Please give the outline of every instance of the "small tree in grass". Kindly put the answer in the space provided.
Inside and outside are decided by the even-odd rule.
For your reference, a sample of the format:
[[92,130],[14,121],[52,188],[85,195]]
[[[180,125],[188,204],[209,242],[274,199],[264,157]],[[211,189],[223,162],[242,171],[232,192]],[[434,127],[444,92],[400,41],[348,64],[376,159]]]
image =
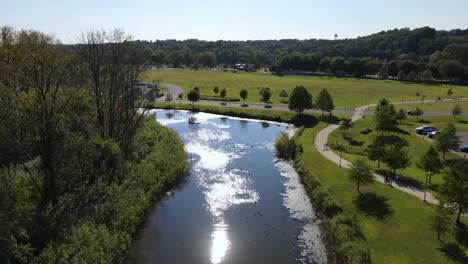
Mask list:
[[445,155],[448,151],[453,150],[457,150],[460,146],[460,140],[457,134],[456,128],[454,124],[451,122],[436,136],[434,143],[437,149],[443,153],[443,159],[445,159]]
[[215,93],[215,96],[217,96],[219,92],[219,88],[220,87],[216,86],[213,88],[213,92]]
[[266,105],[269,101],[271,96],[271,93],[269,89],[267,89],[263,91],[262,94],[262,99]]
[[334,142],[333,145],[333,149],[334,149],[339,152],[339,167],[342,167],[342,152],[345,151],[345,144],[340,142]]
[[321,110],[322,112],[322,116],[324,113],[324,111],[329,112],[330,112],[334,109],[334,105],[332,97],[326,89],[322,89],[324,90],[321,90],[316,100],[315,107]]
[[463,113],[463,110],[460,104],[458,102],[456,103],[455,103],[453,107],[451,113],[452,111],[452,115],[454,119],[457,119],[455,118]]
[[192,111],[194,107],[194,103],[199,100],[200,95],[198,91],[194,89],[192,89],[187,95],[188,100],[191,102],[192,102]]
[[429,183],[431,183],[432,174],[436,174],[440,172],[440,171],[443,167],[443,163],[439,157],[439,155],[433,146],[431,145],[427,152],[422,156],[420,161],[418,165],[421,168],[426,172],[431,172],[429,175]]
[[405,147],[403,147],[395,145],[389,145],[385,147],[385,153],[383,157],[383,161],[387,164],[387,166],[393,170],[393,173],[395,177],[396,175],[396,170],[398,169],[402,169],[407,167],[411,164],[408,149]]
[[367,147],[368,158],[373,161],[377,161],[378,168],[380,168],[380,162],[382,159],[385,153],[385,141],[384,137],[380,136],[379,136],[374,139],[374,141]]
[[456,164],[448,168],[444,176],[444,182],[441,187],[441,192],[447,197],[448,201],[452,203],[456,203],[458,210],[456,222],[460,224],[460,216],[465,210],[468,206],[468,165],[467,161],[463,160],[459,160]]
[[295,111],[299,114],[301,114],[305,109],[309,109],[312,108],[312,95],[306,90],[304,86],[296,86],[290,94],[288,105],[288,109]]
[[437,238],[440,242],[441,241],[440,237],[446,233],[451,230],[452,226],[451,222],[450,211],[446,208],[444,207],[442,203],[440,203],[437,207],[435,212],[434,213],[430,218],[430,225],[433,231],[434,230],[437,234]]
[[454,92],[453,92],[452,88],[450,88],[447,90],[447,94],[449,98],[452,96]]
[[401,122],[407,118],[407,116],[406,112],[402,109],[400,108],[398,112],[396,113],[395,118],[398,122],[399,120],[400,125],[401,124],[403,123]]
[[421,108],[417,107],[416,108],[414,112],[415,117],[416,116],[420,116],[424,114],[424,112]]
[[368,163],[364,160],[362,159],[357,159],[352,165],[350,170],[349,171],[349,175],[352,181],[356,183],[357,193],[361,194],[360,190],[360,186],[369,184],[373,182],[373,174]]
[[173,100],[173,98],[172,94],[168,93],[167,92],[165,101],[169,103],[169,106],[170,104]]
[[347,130],[353,127],[353,124],[351,119],[349,118],[343,118],[341,121],[340,129],[343,131],[343,137],[347,136],[346,135],[346,130]]
[[240,92],[240,96],[243,100],[243,101],[245,105],[245,100],[247,99],[248,95],[248,91],[246,89],[242,89]]
[[226,90],[223,88],[220,92],[220,97],[224,99],[222,100],[224,100],[227,94]]
[[289,96],[288,95],[288,94],[286,90],[284,89],[283,88],[280,92],[279,96],[284,98]]

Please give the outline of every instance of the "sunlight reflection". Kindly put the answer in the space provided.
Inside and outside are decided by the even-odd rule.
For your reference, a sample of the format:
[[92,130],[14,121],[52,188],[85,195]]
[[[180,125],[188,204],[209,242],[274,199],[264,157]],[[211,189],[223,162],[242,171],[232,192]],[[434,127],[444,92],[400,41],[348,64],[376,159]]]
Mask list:
[[217,264],[221,262],[223,260],[230,245],[230,241],[228,240],[227,231],[226,233],[227,225],[223,223],[217,223],[219,224],[215,224],[213,233],[212,234],[211,261],[213,264]]

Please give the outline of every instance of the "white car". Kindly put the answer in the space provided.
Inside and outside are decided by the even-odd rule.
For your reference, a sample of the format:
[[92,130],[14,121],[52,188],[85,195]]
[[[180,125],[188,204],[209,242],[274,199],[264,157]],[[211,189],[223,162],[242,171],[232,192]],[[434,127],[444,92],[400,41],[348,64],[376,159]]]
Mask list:
[[434,127],[428,126],[422,126],[417,128],[416,127],[415,132],[418,134],[423,134],[423,135],[436,131],[438,131],[438,129]]

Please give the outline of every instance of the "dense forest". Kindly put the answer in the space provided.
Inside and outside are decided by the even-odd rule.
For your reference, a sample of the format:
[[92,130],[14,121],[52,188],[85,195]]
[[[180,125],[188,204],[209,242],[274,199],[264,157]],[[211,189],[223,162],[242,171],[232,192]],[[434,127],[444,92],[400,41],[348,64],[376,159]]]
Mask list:
[[4,26],[1,30],[0,49],[0,263],[118,263],[123,260],[138,226],[155,200],[174,186],[185,175],[187,160],[182,144],[175,131],[163,127],[139,108],[147,95],[133,84],[143,69],[141,65],[147,60],[139,48],[132,43],[123,32],[116,30],[108,33],[101,31],[89,33],[83,37],[82,43],[70,49],[52,37],[35,31],[17,31]]
[[293,39],[250,41],[205,41],[193,39],[180,41],[174,40],[136,41],[139,46],[145,49],[146,54],[151,57],[151,64],[158,65],[169,65],[175,67],[185,66],[190,67],[213,67],[217,65],[232,65],[236,63],[252,63],[260,67],[269,67],[273,72],[284,73],[295,71],[314,72],[321,72],[331,74],[344,74],[360,77],[367,75],[376,75],[382,78],[394,77],[402,80],[415,81],[430,81],[434,79],[449,81],[468,80],[468,29],[463,30],[439,31],[429,27],[424,27],[411,30],[407,28],[384,31],[368,36],[351,39],[323,40],[318,39],[300,40]]

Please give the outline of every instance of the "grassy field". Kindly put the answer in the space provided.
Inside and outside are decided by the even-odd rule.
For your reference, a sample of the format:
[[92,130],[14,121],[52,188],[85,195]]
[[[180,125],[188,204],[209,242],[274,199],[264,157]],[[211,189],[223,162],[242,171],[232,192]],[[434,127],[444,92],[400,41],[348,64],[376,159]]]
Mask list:
[[[397,170],[397,173],[403,175],[402,179],[412,184],[419,185],[424,184],[426,175],[424,171],[417,167],[417,163],[428,149],[431,143],[414,133],[415,128],[419,126],[426,125],[418,122],[416,117],[410,117],[402,123],[404,124],[398,126],[401,132],[396,132],[386,133],[386,135],[395,135],[403,138],[407,140],[409,144],[409,149],[411,160],[411,164],[407,169]],[[356,121],[351,129],[346,132],[347,139],[343,139],[342,131],[337,130],[332,133],[329,138],[330,146],[335,142],[339,142],[345,144],[345,152],[342,157],[350,161],[354,161],[360,158],[367,157],[366,147],[381,133],[374,130],[374,119],[370,116],[366,118]],[[424,119],[430,122],[430,125],[442,129],[447,125],[447,122],[452,120],[452,117],[425,117]],[[468,122],[468,118],[459,117],[456,124],[458,131],[468,131],[468,124],[463,122]],[[442,183],[442,175],[433,175],[431,189],[437,190],[437,186]],[[366,135],[359,133],[368,127],[374,131]],[[448,152],[447,158],[459,157],[454,154]],[[373,169],[377,169],[377,162],[370,162]],[[381,163],[381,169],[388,169],[384,163]]]
[[[314,130],[319,131],[318,127],[311,129],[306,129],[300,138],[304,151],[302,157],[305,167],[319,177],[321,183],[334,200],[338,201],[346,214],[357,218],[363,230],[373,263],[466,263],[467,257],[455,257],[456,253],[443,254],[447,251],[447,243],[455,241],[458,236],[460,252],[468,253],[465,235],[466,227],[460,228],[457,236],[453,233],[442,238],[444,243],[438,241],[435,233],[430,229],[428,219],[435,209],[430,205],[422,202],[418,199],[381,183],[375,183],[362,189],[367,195],[366,197],[375,197],[371,199],[365,199],[359,198],[354,185],[349,179],[346,169],[339,168],[333,163],[322,156],[313,145]],[[467,219],[463,218],[462,222],[467,223]],[[318,126],[323,128],[323,122]]]
[[262,103],[260,96],[258,92],[261,87],[269,87],[272,91],[271,103],[279,105],[282,98],[278,96],[282,88],[289,92],[297,85],[303,85],[312,93],[313,97],[317,96],[321,89],[326,88],[332,94],[337,109],[348,109],[363,105],[367,103],[373,103],[384,97],[394,101],[401,101],[403,96],[405,101],[420,99],[415,95],[418,93],[426,95],[427,100],[439,97],[446,98],[446,92],[450,87],[454,92],[454,96],[468,96],[468,91],[467,87],[446,85],[430,85],[403,83],[398,81],[344,78],[319,77],[289,76],[280,77],[265,73],[225,72],[221,71],[203,70],[198,71],[178,69],[168,69],[170,70],[147,71],[142,75],[142,79],[148,81],[159,81],[179,85],[187,91],[196,86],[201,87],[201,95],[214,95],[213,90],[214,85],[227,90],[227,96],[232,97],[239,97],[239,91],[242,89],[247,89],[249,93],[247,102],[254,103]]
[[[454,105],[458,102],[464,110],[468,110],[468,100],[456,100],[448,101],[436,102],[433,100],[429,101],[427,101],[423,103],[417,103],[399,104],[395,104],[395,109],[398,109],[397,110],[401,108],[405,110],[413,110],[417,107],[418,107],[425,111],[451,111]],[[375,107],[371,107],[367,110],[375,110]]]

